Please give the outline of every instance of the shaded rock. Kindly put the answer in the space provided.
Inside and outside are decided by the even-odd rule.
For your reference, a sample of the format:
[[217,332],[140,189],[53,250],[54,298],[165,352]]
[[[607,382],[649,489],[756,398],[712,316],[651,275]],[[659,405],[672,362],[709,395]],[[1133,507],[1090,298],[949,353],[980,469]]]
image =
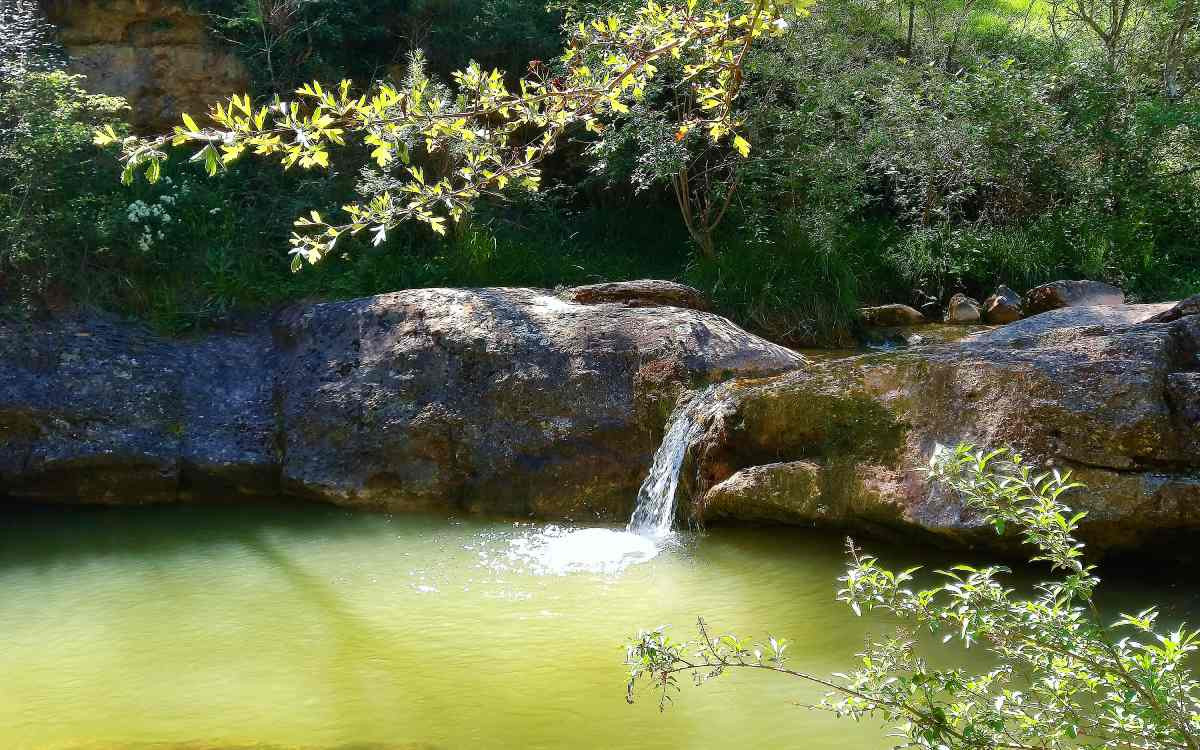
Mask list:
[[859,313],[866,325],[885,327],[890,326],[905,326],[923,324],[928,322],[923,314],[910,306],[899,304],[890,304],[881,306],[860,308]]
[[275,495],[279,492],[280,446],[278,442],[274,395],[274,364],[271,338],[264,325],[261,330],[249,335],[224,335],[182,344],[177,351],[181,362],[179,435],[180,439],[180,498],[184,499],[226,496]]
[[347,302],[295,306],[269,326],[181,341],[162,339],[133,324],[97,314],[38,323],[0,322],[0,497],[92,503],[129,503],[213,500],[283,494],[378,509],[444,508],[568,517],[626,517],[680,389],[734,376],[778,373],[805,364],[800,355],[747,333],[720,316],[674,307],[651,308],[565,302],[545,291],[525,289],[415,290]]
[[984,320],[990,324],[1007,324],[1020,320],[1023,314],[1022,299],[1016,292],[1004,285],[1000,285],[984,302],[982,311]]
[[565,300],[581,304],[621,303],[633,306],[671,306],[699,310],[709,310],[708,302],[700,291],[692,287],[674,282],[659,280],[634,280],[636,281],[611,282],[568,288],[558,295]]
[[0,494],[49,501],[70,501],[103,503],[154,502],[174,499],[178,483],[182,427],[179,390],[181,374],[172,346],[143,330],[106,316],[45,326],[18,321],[0,322],[0,428]]
[[1097,306],[1122,305],[1125,301],[1123,290],[1113,285],[1089,280],[1061,280],[1042,285],[1028,291],[1026,295],[1025,314],[1034,315],[1050,310],[1075,306]]
[[1190,446],[1192,451],[1200,454],[1200,371],[1170,373],[1167,379],[1166,395],[1168,403],[1176,419],[1176,426],[1179,431],[1180,441]]
[[70,71],[87,75],[86,87],[94,92],[125,97],[131,106],[129,121],[139,130],[166,131],[179,122],[180,113],[189,112],[197,117],[207,112],[212,104],[249,88],[249,74],[241,60],[231,51],[211,42],[204,15],[191,11],[182,0],[44,0],[43,5],[50,21],[59,28],[59,37],[68,54]]
[[980,305],[978,301],[960,293],[952,296],[948,304],[946,315],[946,323],[978,323],[981,318]]
[[926,464],[935,446],[964,440],[987,446],[1010,446],[1073,473],[1090,488],[1072,493],[1067,502],[1090,513],[1083,530],[1088,541],[1098,547],[1134,547],[1167,532],[1200,528],[1200,438],[1197,434],[1200,316],[1185,317],[1170,323],[1138,324],[1165,305],[1060,309],[953,343],[816,363],[805,369],[754,383],[732,384],[722,391],[723,402],[690,450],[687,481],[696,517],[704,521],[710,507],[722,508],[719,518],[757,518],[764,514],[798,523],[811,523],[813,504],[834,507],[833,496],[813,498],[801,493],[793,504],[762,499],[764,510],[756,508],[764,483],[739,480],[718,493],[720,504],[711,507],[706,493],[750,468],[797,462],[856,467],[851,473],[897,505],[896,527],[925,529],[962,542],[994,542],[991,532],[954,497],[946,497],[914,468]]
[[738,375],[760,375],[801,366],[801,356],[742,331],[721,316],[673,307],[647,308],[610,304],[572,304],[537,290],[489,289],[485,290],[419,290],[312,307],[281,326],[278,386],[281,430],[285,440],[282,478],[287,491],[333,502],[395,509],[460,506],[472,509],[563,517],[627,517],[680,384],[700,384]]

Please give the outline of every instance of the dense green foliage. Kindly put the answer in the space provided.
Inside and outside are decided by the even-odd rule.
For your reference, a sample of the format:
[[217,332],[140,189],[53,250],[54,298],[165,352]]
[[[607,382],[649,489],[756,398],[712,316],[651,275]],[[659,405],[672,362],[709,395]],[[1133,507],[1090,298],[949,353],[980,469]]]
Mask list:
[[115,168],[91,157],[91,125],[114,118],[125,104],[119,99],[89,95],[80,88],[80,79],[60,71],[24,70],[11,74],[20,84],[0,91],[0,177],[5,189],[0,192],[0,272],[14,276],[9,291],[26,300],[51,293],[55,281],[73,277],[68,266],[77,260],[61,249],[80,240],[91,250],[99,250],[97,239],[109,230],[109,215],[117,196],[105,186],[114,176]]
[[[1019,456],[1003,451],[983,452],[961,445],[936,453],[929,468],[934,479],[963,498],[966,506],[981,513],[1001,534],[1011,530],[1036,550],[1030,562],[1049,565],[1053,575],[1026,597],[1005,581],[1006,567],[960,565],[936,572],[943,582],[928,589],[911,589],[919,568],[893,572],[851,544],[849,565],[837,596],[860,615],[877,612],[897,618],[908,628],[896,636],[869,642],[853,672],[825,678],[794,671],[785,666],[788,643],[772,637],[763,645],[729,635],[713,636],[701,620],[699,642],[675,642],[661,629],[640,633],[628,649],[630,701],[642,682],[653,688],[664,708],[683,674],[700,684],[733,669],[766,669],[828,688],[823,708],[854,719],[877,718],[891,724],[902,746],[945,750],[1008,748],[1015,750],[1073,748],[1157,750],[1200,747],[1200,686],[1187,667],[1200,642],[1200,631],[1159,628],[1154,607],[1106,624],[1093,599],[1100,582],[1094,566],[1084,564],[1081,544],[1074,535],[1084,513],[1073,514],[1059,496],[1077,486],[1057,471],[1040,473]],[[936,667],[919,641],[922,631],[954,646],[981,647],[993,657],[984,672]]]
[[[109,182],[114,166],[81,150],[47,150],[1,174],[0,194],[16,193],[12,176],[81,174],[85,179],[55,178],[54,212],[21,220],[54,251],[33,263],[30,252],[6,255],[4,291],[9,299],[34,307],[62,300],[93,303],[147,317],[175,331],[296,298],[355,295],[425,284],[565,284],[625,277],[666,276],[697,284],[739,322],[792,343],[844,341],[858,304],[943,301],[956,290],[983,296],[999,281],[1021,289],[1055,278],[1090,277],[1120,282],[1136,300],[1178,297],[1200,287],[1200,56],[1195,7],[1189,0],[1037,1],[1027,5],[889,0],[827,0],[776,38],[757,44],[747,59],[737,113],[753,146],[749,159],[674,126],[696,108],[688,82],[668,65],[639,104],[600,140],[572,131],[543,165],[543,194],[505,203],[483,202],[444,239],[416,227],[398,227],[378,249],[353,240],[316,266],[293,276],[286,271],[291,220],[303,208],[334,216],[359,182],[354,157],[335,173],[302,175],[238,166],[208,181],[187,164],[164,169],[173,184],[122,189]],[[562,44],[558,21],[595,15],[597,3],[559,2],[551,13],[521,0],[406,2],[323,0],[289,5],[198,0],[219,36],[236,45],[254,70],[258,98],[310,78],[351,76],[358,87],[380,78],[403,79],[402,62],[412,48],[423,48],[435,79],[473,59],[523,74],[526,56],[550,61]],[[184,203],[149,253],[139,247],[145,222],[129,221],[131,202],[152,203],[187,184]],[[53,106],[26,111],[57,128]],[[1107,9],[1127,10],[1114,36]],[[22,79],[5,72],[4,91],[21,89]],[[95,121],[87,107],[74,107],[85,126]]]
[[434,73],[446,78],[468,60],[476,60],[482,67],[521,72],[530,60],[554,58],[562,47],[562,14],[519,0],[214,0],[189,0],[188,6],[208,16],[214,34],[237,50],[248,64],[260,90],[287,92],[312,79],[335,80],[348,77],[361,84],[399,74],[411,50],[423,50]]
[[[190,146],[210,177],[249,154],[277,158],[284,168],[331,169],[338,150],[369,150],[373,166],[362,169],[358,201],[342,206],[339,217],[327,220],[316,209],[298,217],[290,240],[293,272],[322,261],[346,238],[368,233],[374,246],[385,243],[388,233],[410,221],[423,224],[439,236],[465,224],[481,198],[503,196],[507,191],[540,192],[543,162],[575,128],[595,136],[594,149],[603,149],[608,133],[660,80],[663,67],[688,81],[691,105],[670,123],[676,143],[697,132],[708,150],[728,151],[732,171],[750,152],[738,111],[747,55],[764,39],[786,33],[785,15],[804,15],[806,0],[788,4],[772,0],[755,0],[728,11],[700,6],[696,0],[675,6],[648,0],[631,12],[598,17],[567,27],[569,42],[563,54],[552,63],[530,62],[528,73],[511,86],[502,71],[482,69],[476,62],[452,73],[452,88],[429,76],[423,54],[412,54],[401,83],[383,82],[361,94],[349,78],[333,84],[310,81],[296,90],[296,99],[277,98],[272,106],[254,104],[248,95],[233,95],[214,105],[204,126],[186,112],[171,135],[121,137],[111,126],[95,130],[96,145],[119,147],[123,184],[132,184],[140,172],[151,185],[158,181],[170,147]],[[695,230],[687,188],[676,189],[685,222],[706,256],[712,255],[711,230],[725,213],[732,190],[710,219],[711,201],[697,201],[702,230]]]

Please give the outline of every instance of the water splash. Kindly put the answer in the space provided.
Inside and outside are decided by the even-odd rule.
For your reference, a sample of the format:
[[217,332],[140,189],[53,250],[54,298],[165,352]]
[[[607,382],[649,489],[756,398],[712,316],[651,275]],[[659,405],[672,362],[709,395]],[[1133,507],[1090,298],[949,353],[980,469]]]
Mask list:
[[481,554],[481,563],[496,570],[518,570],[539,575],[563,575],[583,573],[617,576],[631,566],[647,562],[677,542],[672,530],[680,473],[688,448],[701,433],[708,418],[720,408],[722,401],[714,393],[718,385],[684,396],[669,420],[662,443],[655,453],[650,471],[640,488],[634,512],[625,530],[598,528],[571,529],[553,525],[533,528],[510,539],[507,546],[499,555]]
[[713,385],[701,391],[690,394],[677,406],[668,423],[663,440],[656,452],[649,473],[640,487],[634,511],[626,530],[632,533],[657,539],[664,539],[671,536],[675,509],[675,501],[682,465],[690,445],[700,436],[707,418],[714,414],[721,405],[721,400],[714,397],[719,385]]
[[604,528],[570,529],[551,525],[513,538],[505,556],[507,564],[537,575],[565,575],[575,573],[590,573],[608,576],[616,576],[632,565],[648,562],[659,554],[660,548],[653,540],[626,531]]

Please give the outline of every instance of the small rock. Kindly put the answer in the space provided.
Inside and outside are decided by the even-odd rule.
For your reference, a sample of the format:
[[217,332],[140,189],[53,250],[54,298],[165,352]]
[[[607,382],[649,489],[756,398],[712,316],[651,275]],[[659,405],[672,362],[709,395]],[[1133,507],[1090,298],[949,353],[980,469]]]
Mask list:
[[1123,291],[1114,285],[1090,280],[1061,280],[1035,287],[1026,294],[1026,314],[1035,315],[1046,311],[1066,307],[1083,306],[1122,305],[1125,301]]
[[1153,316],[1144,321],[1146,323],[1156,323],[1171,322],[1187,316],[1196,315],[1200,315],[1200,294],[1196,294],[1177,303],[1170,309]]
[[899,304],[891,304],[873,307],[860,308],[859,314],[867,325],[878,326],[896,326],[915,325],[927,323],[928,319],[919,311],[907,305]]
[[946,315],[946,322],[953,323],[977,323],[981,318],[979,301],[960,293],[954,295],[949,302]]
[[1005,324],[1014,322],[1022,318],[1022,299],[1020,295],[1005,285],[1001,285],[996,288],[995,292],[983,302],[983,315],[985,322],[993,324]]
[[559,294],[561,298],[579,304],[623,303],[632,307],[644,307],[669,306],[704,311],[709,309],[708,301],[700,291],[692,287],[674,282],[662,280],[645,279],[641,280],[602,283],[569,288]]
[[769,520],[795,523],[820,519],[827,509],[822,506],[821,466],[809,461],[793,461],[752,467],[739,471],[708,490],[702,498],[698,515],[707,520],[723,518],[735,518],[743,520]]

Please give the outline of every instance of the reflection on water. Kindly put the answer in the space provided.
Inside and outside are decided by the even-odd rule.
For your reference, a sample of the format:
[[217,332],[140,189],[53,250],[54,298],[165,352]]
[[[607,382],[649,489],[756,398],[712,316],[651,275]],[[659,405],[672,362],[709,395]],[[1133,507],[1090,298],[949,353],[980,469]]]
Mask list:
[[[699,613],[720,628],[760,637],[769,631],[795,640],[795,666],[818,674],[841,670],[867,635],[891,627],[854,618],[832,598],[842,559],[840,538],[790,530],[719,530],[660,549],[618,529],[572,529],[493,521],[355,514],[330,508],[177,507],[115,510],[7,510],[0,519],[0,748],[140,748],[551,748],[890,748],[877,726],[851,724],[795,707],[820,698],[820,691],[768,674],[730,675],[702,689],[686,688],[674,707],[661,715],[650,698],[628,707],[623,700],[622,644],[639,627],[669,623],[686,636]],[[916,552],[900,550],[898,563]]]

